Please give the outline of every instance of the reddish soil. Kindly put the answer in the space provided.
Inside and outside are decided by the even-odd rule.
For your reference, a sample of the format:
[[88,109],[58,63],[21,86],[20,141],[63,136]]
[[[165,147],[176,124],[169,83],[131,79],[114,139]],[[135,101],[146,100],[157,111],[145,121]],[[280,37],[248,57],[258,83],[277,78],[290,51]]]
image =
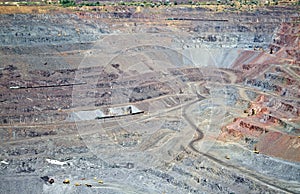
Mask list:
[[240,57],[233,66],[245,72],[240,77],[239,81],[247,83],[250,87],[263,88],[265,93],[260,95],[255,101],[250,104],[249,109],[244,111],[249,115],[241,118],[235,118],[233,122],[223,127],[220,139],[232,140],[242,142],[250,139],[254,140],[250,147],[264,154],[282,158],[287,160],[300,161],[299,112],[300,112],[299,99],[299,93],[300,89],[299,80],[299,61],[300,57],[299,52],[300,48],[299,37],[300,26],[295,18],[294,22],[282,24],[279,29],[274,39],[274,43],[270,47],[270,53],[263,52],[258,54],[254,51],[246,51],[240,55]]

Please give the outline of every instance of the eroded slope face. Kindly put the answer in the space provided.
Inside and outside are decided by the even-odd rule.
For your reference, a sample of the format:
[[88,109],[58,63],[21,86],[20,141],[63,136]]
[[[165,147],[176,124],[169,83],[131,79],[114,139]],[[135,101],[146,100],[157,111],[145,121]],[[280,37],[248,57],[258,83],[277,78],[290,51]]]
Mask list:
[[265,154],[299,162],[299,122],[299,75],[297,71],[299,68],[299,39],[296,34],[299,34],[299,25],[292,23],[285,23],[279,28],[278,33],[274,35],[274,40],[270,47],[271,54],[265,54],[252,60],[249,64],[237,64],[237,68],[245,70],[241,79],[248,87],[263,90],[245,112],[248,113],[247,117],[238,118],[231,124],[224,128],[225,133],[229,132],[238,139],[245,139],[245,143],[249,143],[258,142],[253,145],[255,150]]
[[[268,10],[252,13],[216,13],[201,9],[173,8],[136,10],[128,8],[114,10],[67,13],[1,15],[1,59],[0,63],[1,111],[1,188],[12,193],[23,191],[30,193],[72,193],[76,192],[93,193],[188,193],[224,193],[299,192],[299,22],[299,13],[292,8],[275,12]],[[42,181],[43,176],[53,177],[55,181],[52,185]],[[61,182],[68,177],[72,183],[66,186]],[[99,184],[97,178],[103,179],[105,184]]]

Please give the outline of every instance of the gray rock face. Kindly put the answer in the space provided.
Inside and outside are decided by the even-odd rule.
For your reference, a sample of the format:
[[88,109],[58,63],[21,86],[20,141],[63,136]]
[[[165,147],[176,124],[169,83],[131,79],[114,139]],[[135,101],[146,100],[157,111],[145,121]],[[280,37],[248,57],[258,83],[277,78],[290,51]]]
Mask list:
[[53,45],[65,43],[73,43],[88,42],[97,40],[103,33],[109,33],[106,25],[100,22],[97,23],[92,21],[80,19],[77,15],[61,14],[39,14],[35,15],[27,14],[15,14],[13,15],[0,15],[0,26],[2,26],[0,30],[0,43],[2,46],[13,45],[15,46],[20,45],[45,45],[49,44]]
[[[213,130],[220,132],[219,123],[207,122],[212,119],[221,123],[223,119],[231,119],[247,107],[248,99],[253,100],[260,94],[250,88],[254,88],[259,91],[277,92],[282,90],[270,81],[285,82],[291,81],[276,74],[265,74],[265,79],[244,78],[239,86],[248,86],[242,90],[234,85],[240,72],[231,68],[232,63],[239,60],[239,51],[256,47],[267,48],[279,24],[287,20],[282,12],[254,13],[211,13],[204,9],[182,8],[182,16],[176,12],[171,13],[180,19],[172,26],[168,26],[165,17],[156,23],[147,23],[127,13],[120,15],[112,13],[105,13],[97,18],[73,14],[22,14],[0,15],[0,159],[0,193],[10,194],[29,193],[166,193],[265,193],[298,192],[300,187],[293,186],[299,176],[299,165],[254,154],[249,146],[249,150],[242,149],[238,146],[227,147],[226,143],[215,144],[208,148],[214,136]],[[207,140],[201,139],[194,145],[197,134],[193,126],[201,128]],[[135,115],[135,109],[127,110],[130,103],[147,114]],[[297,109],[282,104],[281,109],[290,111],[297,117]],[[104,111],[108,111],[121,117],[116,118],[94,119],[109,114]],[[55,183],[51,184],[40,177],[53,178]],[[297,130],[282,121],[285,129]],[[191,108],[187,103],[200,100]],[[170,43],[170,48],[162,47],[164,42]],[[63,184],[64,179],[70,179],[70,184]],[[270,106],[281,106],[274,101]],[[257,142],[248,139],[251,146]],[[198,153],[196,149],[202,149],[206,152]],[[181,51],[189,57],[178,55]],[[75,83],[83,83],[75,89]],[[93,43],[101,38],[99,45]],[[183,118],[185,113],[191,121]],[[75,112],[80,119],[73,118]],[[115,34],[102,38],[105,34]],[[22,89],[12,88],[22,85]],[[103,184],[98,182],[98,178],[103,180]],[[162,45],[156,45],[161,39]],[[228,113],[222,110],[226,106]],[[268,183],[266,177],[273,181]],[[129,35],[123,32],[134,32]],[[213,62],[215,68],[210,67]]]
[[9,193],[14,194],[19,193],[30,194],[28,193],[35,194],[40,194],[43,189],[44,181],[37,176],[33,176],[29,175],[31,176],[10,177],[1,177],[0,186],[1,190],[0,193]]
[[264,18],[262,23],[262,18],[256,17],[251,17],[250,22],[246,15],[231,15],[229,14],[219,18],[230,18],[226,21],[218,21],[214,22],[208,21],[198,22],[193,28],[189,29],[199,35],[194,38],[194,42],[198,42],[206,45],[209,47],[225,47],[244,48],[248,48],[250,49],[254,47],[267,48],[272,41],[272,35],[276,30],[281,22],[281,18],[272,18],[268,16]]

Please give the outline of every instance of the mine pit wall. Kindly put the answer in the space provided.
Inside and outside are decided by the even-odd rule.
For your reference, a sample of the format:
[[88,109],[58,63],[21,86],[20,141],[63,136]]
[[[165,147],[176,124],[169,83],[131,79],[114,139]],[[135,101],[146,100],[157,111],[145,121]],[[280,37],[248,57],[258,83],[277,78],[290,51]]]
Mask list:
[[[285,133],[273,131],[269,131],[264,127],[256,126],[239,119],[235,124],[222,128],[222,133],[218,140],[231,140],[239,142],[242,144],[249,144],[252,150],[256,150],[260,153],[288,160],[293,161],[299,162],[300,160],[299,154],[294,154],[299,152],[300,138],[294,135],[289,135]],[[297,132],[299,134],[299,128]],[[253,142],[258,142],[254,144]],[[237,122],[240,122],[239,125]],[[251,142],[248,141],[251,140]]]
[[93,41],[98,40],[101,34],[108,32],[106,25],[101,22],[97,22],[93,21],[83,20],[74,14],[16,14],[6,15],[0,14],[0,25],[3,26],[0,30],[0,42],[1,46],[7,46],[11,45],[15,46],[26,45],[40,45],[68,43],[89,42]]
[[[206,10],[188,9],[178,12],[181,14],[180,18],[189,18],[194,20],[187,24],[193,26],[187,29],[192,33],[192,39],[183,39],[183,49],[190,55],[194,57],[194,63],[200,66],[204,66],[213,64],[219,67],[229,67],[239,61],[239,49],[248,49],[253,50],[254,46],[261,47],[265,47],[270,44],[273,35],[277,30],[280,23],[284,21],[289,21],[292,15],[297,15],[297,13],[288,14],[280,11],[276,12],[266,12],[258,16],[254,13],[212,13]],[[0,29],[0,38],[1,48],[1,53],[10,54],[8,53],[15,52],[21,55],[29,51],[25,46],[30,44],[33,48],[37,48],[43,49],[38,45],[49,45],[54,50],[69,50],[68,47],[64,48],[67,44],[77,45],[79,46],[69,48],[73,49],[85,47],[85,44],[96,40],[103,34],[112,32],[111,26],[100,19],[94,19],[89,22],[89,16],[83,18],[78,14],[22,14],[0,15],[0,16],[0,24],[5,27]],[[41,85],[49,81],[56,83],[66,82],[71,83],[73,78],[65,79],[61,79],[58,74],[52,76],[52,72],[38,72],[32,71],[29,73],[40,74],[42,75],[36,75],[36,81],[26,82],[26,84]],[[249,84],[261,86],[265,86],[271,90],[280,90],[280,86],[270,85],[261,81],[250,80]],[[162,22],[168,18],[177,18],[170,11],[161,18]],[[17,80],[19,75],[16,74],[11,76]],[[250,55],[256,55],[256,52],[251,52]],[[40,76],[49,78],[38,79]],[[184,23],[178,23],[179,28]],[[124,21],[129,22],[132,17]],[[35,55],[40,54],[37,49]],[[224,51],[224,47],[228,47],[228,49]],[[44,68],[48,68],[49,64]],[[37,68],[42,65],[39,64]],[[158,96],[164,94],[157,94]]]
[[[222,134],[219,139],[228,138],[241,143],[260,153],[271,156],[291,161],[300,162],[299,151],[300,140],[299,136],[300,132],[299,125],[299,102],[296,100],[299,99],[299,87],[297,72],[296,74],[299,55],[299,38],[295,36],[299,33],[299,18],[292,18],[291,22],[282,23],[274,35],[273,41],[270,45],[270,49],[275,45],[277,49],[270,50],[270,53],[263,53],[254,57],[247,62],[240,56],[234,66],[238,69],[242,68],[244,73],[241,76],[239,82],[247,86],[268,94],[259,96],[251,105],[247,116],[243,118],[235,118],[232,123],[222,128]],[[251,58],[251,51],[244,53],[245,58]]]
[[[290,21],[290,13],[280,12],[275,13],[267,11],[264,15],[259,10],[255,13],[215,13],[204,9],[183,9],[169,8],[166,12],[161,14],[159,18],[152,18],[153,12],[151,9],[145,11],[142,16],[136,17],[131,10],[127,10],[126,13],[120,12],[110,13],[96,12],[79,12],[75,14],[24,14],[0,15],[0,24],[5,27],[0,29],[0,42],[2,46],[7,45],[20,45],[53,44],[65,43],[70,42],[74,43],[79,42],[88,42],[98,40],[102,34],[106,34],[121,29],[114,29],[114,25],[107,23],[107,18],[116,19],[115,23],[131,23],[138,19],[146,20],[139,32],[147,30],[147,23],[160,22],[156,24],[160,33],[164,24],[168,25],[171,24],[178,28],[185,27],[187,31],[193,34],[192,41],[186,44],[186,48],[196,48],[201,47],[216,48],[243,48],[252,49],[256,47],[267,49],[272,40],[272,36],[277,29],[280,23]],[[174,18],[178,18],[183,20],[174,20]],[[263,16],[257,16],[258,13]],[[14,21],[11,24],[12,17]],[[27,25],[26,21],[30,21]],[[169,21],[170,17],[173,20]]]
[[[194,44],[187,45],[187,47],[192,48],[198,47],[217,48],[240,48],[253,50],[254,48],[258,48],[267,49],[272,41],[273,35],[278,29],[281,23],[291,21],[290,16],[286,16],[278,14],[271,13],[267,13],[262,15],[257,11],[260,15],[259,17],[256,13],[217,13],[212,16],[220,21],[205,21],[205,19],[211,19],[212,17],[208,17],[204,14],[200,14],[200,18],[204,21],[194,21],[189,23],[192,27],[189,28],[189,32],[193,33],[194,36],[192,40]],[[199,18],[198,12],[193,12],[187,16],[183,16],[181,17],[194,18]],[[295,12],[294,15],[298,15]]]
[[[222,16],[215,14],[220,18],[229,18],[228,21],[222,21],[210,22],[204,21],[198,22],[196,21],[190,22],[189,32],[194,36],[188,40],[184,40],[182,48],[185,55],[190,56],[194,64],[198,66],[206,66],[213,65],[217,67],[222,67],[229,68],[239,66],[242,64],[244,69],[250,69],[257,65],[258,61],[265,60],[271,57],[264,54],[274,53],[282,47],[277,46],[277,50],[272,47],[278,44],[274,44],[276,33],[281,32],[286,23],[294,22],[292,18],[285,18],[269,15],[264,15],[259,17],[251,14],[247,15],[247,14],[236,15],[224,14]],[[281,39],[282,43],[285,42],[291,46],[295,46],[295,39],[290,39],[285,37]],[[295,55],[296,59],[298,55],[296,51],[292,50],[285,55]],[[280,88],[273,88],[270,85],[269,90],[280,90]],[[249,62],[253,61],[253,65]]]
[[230,139],[239,142],[243,145],[245,145],[251,149],[258,151],[260,153],[293,161],[299,162],[300,160],[299,154],[294,154],[299,152],[300,139],[299,136],[300,129],[296,127],[298,122],[292,124],[286,121],[287,118],[292,118],[297,120],[299,116],[299,107],[295,104],[288,104],[272,97],[266,97],[261,95],[251,105],[247,111],[248,116],[243,118],[235,118],[233,122],[223,127],[219,139],[228,141]]
[[[213,64],[219,67],[230,67],[240,61],[240,49],[248,49],[257,43],[257,34],[262,34],[261,44],[268,45],[281,20],[282,15],[266,16],[262,19],[252,14],[243,14],[239,15],[227,13],[228,14],[216,14],[215,17],[217,18],[215,22],[201,21],[192,21],[193,28],[191,28],[194,38],[185,41],[183,46],[188,55],[193,56],[194,64],[201,66],[207,66]],[[6,52],[6,48],[10,48],[12,52],[18,51],[17,53],[21,55],[29,51],[20,47],[27,45],[26,38],[32,38],[37,40],[32,42],[33,49],[40,44],[42,45],[53,44],[48,48],[68,50],[68,48],[60,48],[67,44],[77,44],[80,46],[70,47],[72,49],[84,47],[85,43],[97,39],[104,31],[109,32],[108,26],[100,21],[98,23],[92,24],[72,14],[45,14],[39,15],[25,14],[17,14],[13,15],[0,15],[0,22],[6,27],[0,29],[0,40],[3,50],[0,52]],[[14,86],[13,84],[19,83],[31,86],[37,86],[52,82],[53,84],[70,83],[74,83],[74,69],[68,69],[64,71],[56,70],[52,71],[38,70],[28,71],[33,74],[34,80],[23,82],[22,75],[15,71],[9,72],[10,79],[13,79],[9,86]],[[31,122],[42,121],[52,122],[52,120],[63,120],[66,114],[60,113],[54,116],[49,120],[47,114],[39,114],[36,109],[21,106],[16,109],[21,109],[25,116],[17,117],[12,114],[6,120],[2,119],[2,124],[14,122],[21,123],[27,121]],[[272,91],[281,91],[281,86],[269,84],[260,80],[250,80],[245,83],[258,88],[262,87]],[[59,92],[55,95],[51,93],[56,100],[63,101],[59,99],[69,99],[71,95],[69,88],[68,90]],[[43,110],[54,111],[60,108],[66,109],[70,108],[70,100],[64,100],[64,103],[53,108],[46,108],[42,107]],[[216,37],[223,35],[226,36],[237,35],[244,38],[237,39],[236,45],[229,39],[220,39]],[[195,76],[189,75],[188,81],[212,81],[204,78],[199,80],[197,73]],[[161,93],[152,93],[152,98],[169,93],[166,87]],[[131,101],[143,100],[138,91],[134,91],[137,97],[131,99]],[[48,36],[54,37],[55,41],[50,39],[45,42],[38,42]],[[249,60],[253,55],[257,56],[257,52],[249,51]],[[208,78],[215,80],[229,82],[225,76],[222,80],[215,78]],[[39,118],[32,117],[25,112],[31,113],[34,112]],[[207,12],[201,12],[199,16],[207,17]],[[218,18],[231,18],[227,20],[219,21]],[[218,46],[227,46],[232,48],[225,49]],[[79,32],[74,26],[84,30]],[[11,25],[10,20],[14,18],[13,25]],[[71,39],[61,38],[64,36],[73,38]],[[149,90],[156,90],[149,85]],[[67,74],[68,78],[61,78]],[[64,33],[69,33],[69,35],[64,35]],[[40,63],[36,68],[40,68]],[[76,24],[72,23],[73,19]],[[34,23],[28,22],[33,20]],[[197,17],[193,15],[189,17]],[[49,64],[44,68],[48,68]],[[6,87],[5,83],[2,87]],[[10,111],[14,111],[9,107]],[[204,48],[198,48],[199,46]]]
[[[6,104],[1,116],[0,122],[5,129],[1,130],[0,137],[7,137],[0,140],[7,141],[24,140],[31,145],[25,148],[23,143],[12,145],[8,144],[2,149],[1,154],[6,154],[10,157],[23,157],[21,168],[18,168],[18,159],[8,161],[17,167],[6,168],[2,171],[7,174],[16,174],[23,173],[27,175],[33,172],[38,173],[39,168],[33,165],[30,157],[41,158],[49,155],[55,157],[62,157],[68,155],[80,155],[89,151],[84,145],[78,145],[74,143],[77,137],[72,135],[69,139],[63,138],[60,140],[55,140],[55,144],[51,146],[48,142],[42,138],[57,138],[64,135],[77,134],[77,128],[71,123],[66,123],[65,119],[68,114],[67,112],[71,105],[72,87],[65,90],[60,89],[50,90],[45,88],[36,95],[37,91],[26,89],[26,94],[22,94],[22,90],[10,92],[5,85],[2,86],[7,88],[0,93],[11,93],[13,97],[11,98],[5,94],[0,97],[4,97],[9,100],[0,104]],[[48,64],[37,62],[33,60],[31,66],[33,70],[29,72],[34,74],[31,81],[26,82],[35,85],[43,84],[49,81],[55,83],[59,83],[67,77],[67,81],[71,83],[74,79],[74,74],[79,72],[74,72],[71,67],[67,65],[63,67],[67,71],[59,71],[62,67],[59,63],[54,71],[43,71],[43,69],[53,68],[52,63],[48,61]],[[262,133],[261,140],[256,146],[261,153],[278,157],[285,158],[291,155],[297,148],[285,151],[289,147],[286,145],[291,145],[296,139],[291,137],[291,142],[288,140],[291,136],[280,134],[273,134],[273,132]],[[220,176],[223,181],[225,175],[220,175],[220,172],[210,168],[211,167],[204,168],[202,159],[199,167],[196,171],[200,171],[200,179],[197,180],[202,184],[201,190],[205,183],[210,188],[214,187],[214,192],[224,192],[226,187],[219,186],[220,181],[214,181],[215,175]],[[218,67],[230,67],[230,64],[237,59],[239,49],[245,49],[242,47],[240,48],[229,48],[228,54],[221,54],[218,49],[212,51],[212,54],[218,57],[221,56],[219,61],[217,60]],[[182,77],[187,81],[214,81],[218,80],[219,72],[214,73],[215,77],[204,77],[195,67],[195,71],[187,70],[182,71]],[[61,45],[59,39],[56,45],[51,45],[51,50],[60,49],[64,51],[68,51],[68,47],[66,43],[70,45],[69,49],[84,48],[91,48],[79,42],[77,47],[72,44],[72,40],[61,39]],[[4,49],[7,55],[11,53],[17,53],[21,55],[26,52],[30,55],[27,46],[20,41],[18,47],[12,46],[8,46]],[[22,73],[17,70],[8,73],[3,77],[21,81],[18,83],[23,83],[24,78]],[[79,91],[84,94],[83,98],[92,97],[101,97],[100,102],[110,93],[104,94],[100,92],[96,94],[88,94],[87,91]],[[182,178],[187,176],[182,174],[185,173],[178,170],[178,176],[167,181],[174,182],[174,185],[178,186]],[[110,77],[106,77],[98,83],[99,91],[102,91],[104,87],[110,88],[106,81],[110,81]],[[287,105],[279,105],[279,101],[277,106],[281,111],[294,110],[293,115],[296,111]],[[159,96],[159,93],[151,93],[152,90],[155,90],[153,85],[142,86],[147,89],[150,95]],[[32,41],[33,48],[36,48],[34,56],[38,56],[40,46]],[[14,181],[4,179],[4,183],[9,182],[9,187],[13,187],[20,180]],[[49,125],[42,128],[38,127],[32,128],[25,126],[39,124],[42,123]],[[98,70],[92,69],[83,69],[88,76],[95,76],[88,73]],[[272,143],[273,139],[280,138],[285,144]],[[270,143],[275,149],[273,154],[268,151]],[[248,184],[250,189],[254,183],[247,182],[237,186]],[[18,50],[18,52],[5,50],[8,47]],[[237,181],[243,182],[244,178],[237,177]],[[234,181],[234,177],[225,185],[229,185]],[[90,166],[84,166],[84,174]],[[135,92],[138,95],[142,95],[137,88]],[[165,91],[169,91],[167,87],[157,85],[165,89]],[[203,170],[209,170],[208,173],[203,175]],[[221,74],[226,78],[225,82],[230,83],[227,79],[226,75]],[[9,110],[10,116],[4,114]],[[34,71],[35,68],[41,69],[41,71]],[[10,128],[9,125],[17,125],[13,128]],[[40,143],[35,141],[41,137]],[[257,186],[253,189],[260,189],[260,186]],[[20,103],[14,104],[15,99]],[[93,77],[86,77],[86,79],[93,79]],[[168,177],[168,173],[161,178]],[[19,49],[22,44],[24,49]],[[13,63],[19,67],[19,63]],[[298,160],[295,156],[292,160]],[[204,44],[210,45],[209,41]],[[34,101],[30,102],[27,97]],[[40,45],[49,44],[46,42]],[[85,128],[90,128],[88,124]],[[127,85],[132,84],[128,81]],[[206,41],[214,38],[208,38]],[[34,188],[36,189],[40,191],[40,188]],[[200,65],[201,59],[198,60]],[[35,92],[35,96],[31,95]],[[59,109],[63,109],[62,113]],[[187,168],[191,168],[190,164]],[[212,60],[207,58],[207,61]],[[293,146],[298,145],[293,143]],[[25,124],[23,126],[16,126]],[[211,189],[207,192],[213,191]],[[266,129],[262,127],[260,129]],[[50,154],[55,153],[55,155]],[[222,166],[222,171],[224,170]]]

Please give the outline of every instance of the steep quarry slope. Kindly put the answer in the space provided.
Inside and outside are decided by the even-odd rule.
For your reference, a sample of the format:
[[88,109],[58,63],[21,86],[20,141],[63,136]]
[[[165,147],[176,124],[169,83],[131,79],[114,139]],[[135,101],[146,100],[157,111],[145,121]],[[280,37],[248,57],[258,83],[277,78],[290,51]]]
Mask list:
[[[81,83],[74,79],[77,65],[81,61],[85,50],[92,48],[92,41],[98,40],[107,27],[103,23],[87,20],[83,20],[72,14],[51,14],[47,15],[43,14],[38,15],[26,14],[15,14],[13,15],[0,15],[0,22],[2,27],[0,30],[1,38],[1,74],[0,78],[2,106],[1,111],[1,124],[7,124],[37,122],[57,122],[65,119],[67,114],[63,113],[57,113],[57,109],[70,109],[71,97],[72,85]],[[32,91],[25,90],[13,90],[12,87],[21,88],[33,88]],[[61,86],[65,86],[60,88],[52,86]],[[6,135],[1,137],[7,137]]]
[[15,14],[13,15],[1,15],[0,24],[4,28],[1,28],[0,33],[2,46],[29,46],[27,47],[42,45],[46,45],[50,44],[53,45],[65,43],[70,43],[89,42],[97,40],[101,34],[107,32],[107,27],[99,22],[92,21],[88,20],[83,20],[79,18],[74,14],[47,14],[49,15],[41,14]]
[[[300,109],[299,102],[300,95],[299,74],[299,24],[296,22],[300,19],[295,17],[293,22],[282,24],[274,36],[273,42],[270,46],[270,53],[264,53],[259,56],[256,56],[246,63],[236,63],[235,67],[243,72],[240,76],[240,80],[246,87],[261,91],[256,99],[252,102],[247,110],[248,116],[240,118],[236,118],[234,122],[223,128],[223,135],[229,138],[231,137],[237,141],[243,141],[247,144],[251,144],[252,149],[265,154],[282,158],[287,160],[300,161],[300,126],[299,113]],[[240,57],[249,55],[249,52]]]
[[[207,9],[177,6],[138,11],[135,7],[82,10],[68,10],[63,13],[56,11],[43,14],[0,14],[0,162],[0,193],[77,193],[272,193],[299,192],[299,163],[290,162],[299,160],[299,87],[299,47],[298,36],[299,26],[291,16],[297,16],[296,8],[279,9],[273,12],[271,7],[247,13],[214,12]],[[113,107],[119,110],[132,104],[144,113],[124,116],[101,118],[101,114],[109,115]],[[45,175],[55,179],[53,185],[41,178]],[[72,117],[78,113],[89,116],[82,120]],[[62,184],[65,178],[71,179],[71,184]],[[252,149],[264,154],[255,155]],[[98,178],[102,178],[105,184],[100,184]],[[290,161],[278,160],[276,157],[285,159]]]

